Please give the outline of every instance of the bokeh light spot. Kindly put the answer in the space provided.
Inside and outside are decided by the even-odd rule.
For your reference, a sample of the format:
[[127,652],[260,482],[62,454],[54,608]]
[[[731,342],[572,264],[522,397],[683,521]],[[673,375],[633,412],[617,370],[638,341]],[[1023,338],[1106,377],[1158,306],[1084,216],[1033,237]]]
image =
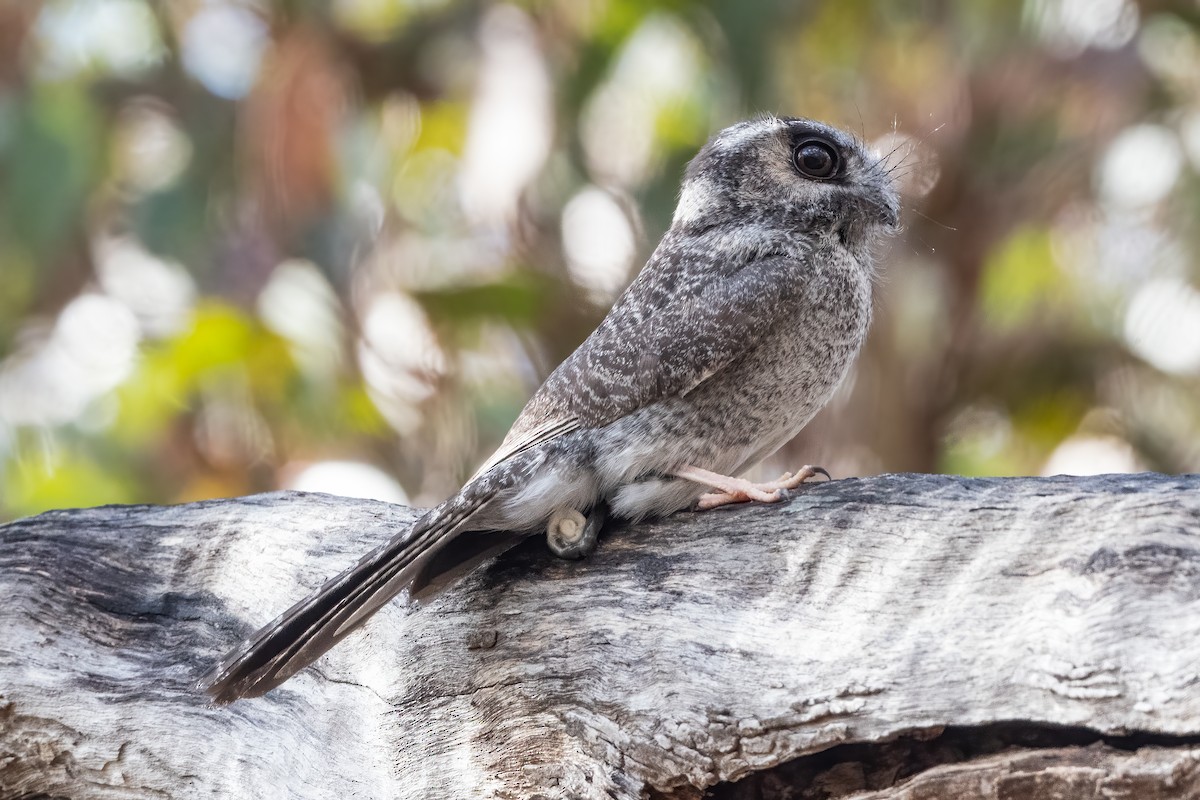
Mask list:
[[143,0],[72,0],[68,2],[49,2],[44,4],[36,24],[37,70],[45,79],[65,79],[90,70],[110,73],[124,77],[131,77],[152,67],[163,59],[165,53],[154,15]]
[[1147,362],[1167,372],[1185,374],[1200,373],[1200,292],[1178,278],[1159,278],[1148,282],[1137,291],[1130,303],[1125,317],[1124,336],[1131,349]]
[[1134,208],[1152,205],[1160,201],[1171,191],[1179,177],[1183,163],[1183,156],[1178,137],[1168,128],[1155,124],[1139,124],[1125,130],[1111,143],[1100,164],[1099,187],[1104,200],[1117,206]]
[[99,237],[92,246],[98,279],[106,294],[120,301],[133,312],[146,336],[160,338],[180,331],[186,327],[195,300],[196,288],[191,276],[181,264],[163,259],[149,252],[137,241],[128,237]]
[[501,5],[490,10],[483,21],[480,38],[482,56],[475,100],[472,104],[460,178],[460,195],[463,208],[471,219],[496,225],[504,224],[514,218],[521,193],[540,171],[548,156],[553,134],[553,117],[550,80],[533,24],[526,14],[515,7]]
[[636,246],[635,237],[628,218],[612,195],[595,186],[588,186],[575,195],[565,206],[562,217],[563,246],[572,279],[579,285],[589,290],[598,302],[608,303],[627,283]]
[[1026,5],[1026,11],[1043,41],[1057,54],[1064,57],[1076,55],[1086,48],[1116,49],[1128,43],[1138,31],[1139,16],[1137,6],[1127,0],[1033,0]]
[[267,43],[267,29],[263,20],[250,10],[233,4],[213,2],[202,6],[188,21],[182,37],[182,58],[185,68],[213,94],[228,99],[242,98],[255,83]]
[[334,290],[316,265],[309,261],[296,259],[283,262],[274,269],[270,280],[259,295],[257,309],[266,326],[291,342],[293,356],[302,369],[313,375],[330,377],[341,364],[344,332],[340,319],[340,305]]
[[119,178],[136,191],[146,193],[161,190],[173,184],[187,167],[192,155],[192,146],[188,137],[172,117],[152,102],[133,102],[121,111],[114,134],[114,165]]
[[349,461],[324,461],[303,466],[284,486],[295,491],[321,492],[335,495],[404,504],[408,502],[408,498],[402,487],[392,478],[380,469],[366,463]]

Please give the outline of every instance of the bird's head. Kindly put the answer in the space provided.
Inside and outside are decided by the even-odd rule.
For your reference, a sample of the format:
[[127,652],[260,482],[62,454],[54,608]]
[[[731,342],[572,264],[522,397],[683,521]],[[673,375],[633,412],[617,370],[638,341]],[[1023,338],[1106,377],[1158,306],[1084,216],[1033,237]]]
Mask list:
[[779,224],[805,232],[835,234],[851,249],[870,245],[878,234],[897,228],[900,199],[883,160],[852,134],[819,122],[801,118],[768,116],[738,123],[715,135],[689,164],[672,226],[699,230],[722,224]]

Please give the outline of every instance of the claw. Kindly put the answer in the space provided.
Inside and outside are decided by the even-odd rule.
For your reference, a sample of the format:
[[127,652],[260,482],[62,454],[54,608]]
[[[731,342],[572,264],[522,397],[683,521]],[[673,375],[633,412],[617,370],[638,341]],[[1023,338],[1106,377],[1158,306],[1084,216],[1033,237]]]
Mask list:
[[547,541],[549,549],[558,557],[566,559],[580,559],[590,554],[595,548],[600,530],[607,516],[607,506],[601,503],[596,505],[588,516],[575,509],[567,507],[556,510],[551,516],[547,524]]

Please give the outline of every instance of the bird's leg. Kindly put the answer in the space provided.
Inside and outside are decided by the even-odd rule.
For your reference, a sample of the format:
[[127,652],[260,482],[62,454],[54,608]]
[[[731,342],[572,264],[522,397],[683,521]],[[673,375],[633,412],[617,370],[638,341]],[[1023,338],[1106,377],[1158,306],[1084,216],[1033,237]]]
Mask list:
[[603,525],[608,513],[607,504],[600,500],[587,516],[574,508],[566,507],[556,510],[551,516],[547,524],[547,542],[550,549],[557,557],[568,559],[578,559],[589,555],[595,548],[599,531]]
[[823,467],[806,465],[794,474],[788,471],[775,481],[756,483],[740,478],[726,476],[701,468],[688,465],[674,471],[674,475],[718,490],[701,495],[697,502],[696,510],[705,510],[732,503],[754,501],[772,503],[782,500],[784,491],[796,488],[807,480],[819,474],[829,478],[829,474]]

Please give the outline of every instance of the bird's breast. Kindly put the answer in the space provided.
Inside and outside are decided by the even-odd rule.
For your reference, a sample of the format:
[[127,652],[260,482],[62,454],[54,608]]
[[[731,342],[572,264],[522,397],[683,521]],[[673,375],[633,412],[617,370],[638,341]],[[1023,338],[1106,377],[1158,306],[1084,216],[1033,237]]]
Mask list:
[[713,379],[706,389],[714,398],[726,397],[722,438],[729,460],[741,459],[726,469],[741,469],[746,463],[764,458],[792,437],[829,401],[847,375],[865,340],[871,313],[870,278],[862,269],[829,269],[813,277],[790,313],[770,330],[763,331],[760,339],[746,354]]

